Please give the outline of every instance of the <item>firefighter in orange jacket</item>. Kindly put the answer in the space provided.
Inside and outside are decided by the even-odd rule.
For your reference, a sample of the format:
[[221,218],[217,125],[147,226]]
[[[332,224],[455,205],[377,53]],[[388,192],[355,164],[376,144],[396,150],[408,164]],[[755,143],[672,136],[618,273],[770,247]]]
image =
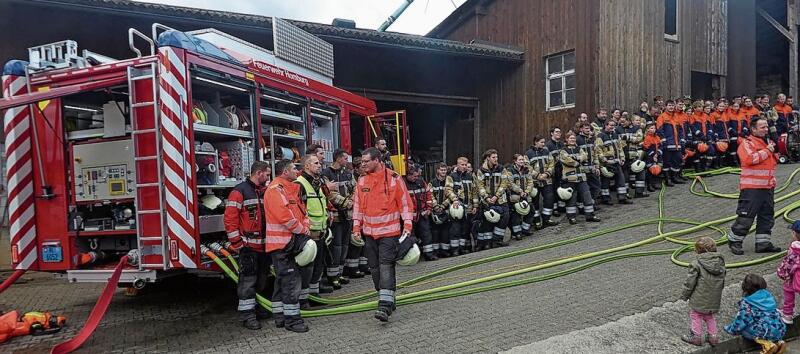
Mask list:
[[249,179],[233,188],[228,197],[224,214],[224,224],[227,235],[233,249],[238,250],[240,267],[237,294],[239,298],[238,307],[240,318],[245,328],[256,330],[262,328],[257,320],[269,318],[270,313],[256,303],[256,294],[265,289],[270,261],[264,249],[264,206],[261,199],[265,185],[270,175],[270,167],[268,163],[261,161],[256,161],[251,166]]
[[298,173],[291,161],[284,159],[275,164],[276,178],[269,185],[264,195],[264,203],[270,206],[265,212],[266,226],[266,251],[270,253],[276,276],[272,301],[272,309],[275,316],[275,323],[278,328],[282,327],[293,332],[308,332],[308,327],[300,316],[300,307],[299,298],[301,287],[301,270],[295,259],[310,238],[310,221],[306,214],[305,207],[299,197],[300,185],[292,182],[297,178]]
[[400,253],[401,239],[407,240],[412,231],[414,212],[414,206],[402,177],[382,164],[380,151],[376,148],[368,148],[362,154],[361,164],[367,174],[359,178],[354,195],[353,222],[353,238],[358,242],[363,239],[374,286],[379,295],[378,309],[375,314],[375,318],[383,322],[387,322],[395,307],[395,292],[396,288],[395,261],[406,255]]
[[777,163],[777,158],[775,152],[775,143],[768,139],[769,127],[767,119],[761,118],[750,123],[751,135],[744,139],[740,139],[737,151],[741,166],[740,183],[740,194],[737,209],[737,217],[731,227],[732,233],[729,244],[732,254],[743,255],[742,243],[752,225],[756,220],[755,253],[768,253],[779,252],[781,249],[773,245],[770,240],[771,230],[774,224],[774,189],[777,183],[774,175]]

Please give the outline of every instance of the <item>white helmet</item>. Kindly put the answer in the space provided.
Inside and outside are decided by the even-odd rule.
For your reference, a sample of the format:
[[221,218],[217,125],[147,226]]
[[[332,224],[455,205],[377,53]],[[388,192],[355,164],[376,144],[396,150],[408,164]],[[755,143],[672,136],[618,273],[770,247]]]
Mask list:
[[363,239],[363,235],[360,239],[357,240],[354,235],[355,234],[351,234],[351,238],[350,240],[351,244],[357,247],[363,247],[365,243]]
[[312,240],[308,240],[303,247],[301,252],[295,256],[295,260],[298,265],[302,267],[307,265],[313,262],[316,256],[317,252],[317,248],[316,243]]
[[209,194],[202,197],[201,200],[202,205],[211,210],[213,210],[219,207],[223,202],[220,198],[213,194]]
[[516,203],[515,202],[514,207],[515,209],[518,214],[524,216],[528,215],[530,212],[530,206],[528,202],[524,200],[521,201]]
[[439,216],[438,214],[434,213],[431,216],[431,218],[435,224],[440,225],[438,224],[443,224],[444,220],[444,216]]
[[485,219],[491,223],[497,223],[501,220],[501,215],[496,211],[491,208],[484,212],[484,215]]
[[637,159],[631,165],[631,171],[635,173],[638,173],[644,170],[646,166],[645,162],[641,160]]
[[460,203],[457,207],[456,205],[451,205],[449,208],[449,213],[452,218],[456,220],[461,220],[464,216],[464,208]]
[[602,175],[605,177],[609,178],[614,176],[614,172],[611,170],[609,170],[606,166],[602,166],[600,169]]
[[573,191],[574,190],[570,187],[564,188],[563,187],[559,187],[558,189],[557,187],[557,193],[560,199],[564,201],[571,199]]
[[399,247],[398,252],[402,252],[405,250],[407,250],[401,258],[397,260],[397,264],[404,266],[408,266],[416,264],[418,262],[421,253],[419,248],[414,237],[409,234],[404,232],[402,236],[399,239]]
[[538,194],[539,193],[538,188],[533,187],[531,192],[530,195],[531,198],[536,198],[536,197]]
[[418,245],[414,244],[409,250],[403,258],[397,260],[397,264],[404,266],[408,266],[416,264],[419,260],[421,252]]

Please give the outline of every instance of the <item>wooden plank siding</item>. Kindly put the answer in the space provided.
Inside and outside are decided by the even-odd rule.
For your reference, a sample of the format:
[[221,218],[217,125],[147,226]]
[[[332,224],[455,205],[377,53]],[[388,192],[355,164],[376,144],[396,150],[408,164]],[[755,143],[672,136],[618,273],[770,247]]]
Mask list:
[[[678,41],[671,41],[664,38],[665,9],[663,0],[504,0],[478,2],[470,17],[456,26],[448,33],[438,33],[443,37],[464,42],[477,39],[524,48],[526,61],[521,67],[501,75],[487,76],[477,89],[481,104],[480,150],[491,147],[499,150],[502,159],[529,146],[535,134],[546,134],[550,126],[570,127],[580,111],[591,114],[600,107],[636,110],[641,100],[651,101],[653,96],[676,97],[691,94],[692,71],[722,76],[720,86],[724,88],[727,71],[727,0],[678,0]],[[545,57],[574,49],[576,56],[576,108],[546,112],[545,107]]]
[[[472,17],[463,22],[444,37],[464,42],[476,39],[518,46],[525,50],[526,64],[501,75],[487,75],[477,90],[481,101],[480,150],[495,148],[500,152],[502,160],[507,161],[512,154],[522,151],[532,143],[535,134],[543,134],[553,125],[565,126],[575,120],[579,107],[590,105],[594,98],[594,77],[588,73],[593,72],[596,64],[594,39],[596,31],[590,29],[596,26],[594,10],[596,6],[592,0],[539,1],[521,0],[490,1],[484,8],[479,5]],[[546,112],[545,107],[545,56],[581,48],[576,53],[576,108]]]

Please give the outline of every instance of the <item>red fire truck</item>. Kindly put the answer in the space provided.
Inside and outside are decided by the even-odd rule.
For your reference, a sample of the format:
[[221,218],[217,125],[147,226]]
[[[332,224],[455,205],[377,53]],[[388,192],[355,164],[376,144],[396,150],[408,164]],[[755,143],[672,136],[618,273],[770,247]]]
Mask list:
[[[351,149],[350,116],[376,116],[375,102],[332,86],[331,80],[317,72],[272,56],[272,52],[215,30],[185,33],[154,23],[151,37],[130,28],[129,45],[137,57],[119,61],[86,51],[79,55],[74,40],[29,48],[29,62],[13,61],[6,65],[2,79],[3,98],[0,107],[4,113],[10,230],[14,268],[56,272],[74,282],[106,282],[117,259],[128,254],[129,263],[122,273],[120,283],[140,287],[170,275],[214,269],[214,264],[204,257],[201,247],[226,240],[222,222],[223,200],[231,188],[248,177],[250,163],[257,158],[273,162],[279,158],[298,159],[310,143],[323,145],[328,163],[335,148]],[[150,55],[142,55],[133,40],[149,45]]]

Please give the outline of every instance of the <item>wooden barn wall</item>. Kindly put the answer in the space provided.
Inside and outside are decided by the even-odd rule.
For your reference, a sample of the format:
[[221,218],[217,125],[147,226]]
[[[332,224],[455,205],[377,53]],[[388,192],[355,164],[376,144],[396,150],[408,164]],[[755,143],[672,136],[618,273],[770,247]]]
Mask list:
[[691,94],[691,70],[725,76],[727,71],[727,6],[724,0],[695,1],[691,0],[678,0],[678,41],[672,41],[664,38],[664,6],[661,0],[604,0],[599,2],[598,61],[597,79],[598,85],[596,100],[600,106],[635,110],[643,99],[651,100],[653,96],[677,97]]
[[[593,41],[596,35],[594,30],[595,4],[592,0],[537,1],[523,0],[492,1],[483,8],[479,7],[474,15],[454,29],[446,38],[466,42],[476,39],[522,47],[525,52],[526,64],[500,74],[487,72],[478,87],[478,96],[480,100],[480,150],[494,148],[498,150],[503,161],[508,161],[512,154],[522,151],[532,143],[534,134],[544,134],[550,126],[557,125],[565,126],[574,121],[578,111],[590,107],[594,97],[594,78],[586,73],[593,73],[595,65]],[[547,112],[545,105],[545,56],[576,49],[576,108]]]
[[725,76],[727,72],[727,7],[728,1],[720,0],[708,0],[706,1],[690,1],[691,26],[692,51],[691,49],[692,61],[691,70],[717,75]]

